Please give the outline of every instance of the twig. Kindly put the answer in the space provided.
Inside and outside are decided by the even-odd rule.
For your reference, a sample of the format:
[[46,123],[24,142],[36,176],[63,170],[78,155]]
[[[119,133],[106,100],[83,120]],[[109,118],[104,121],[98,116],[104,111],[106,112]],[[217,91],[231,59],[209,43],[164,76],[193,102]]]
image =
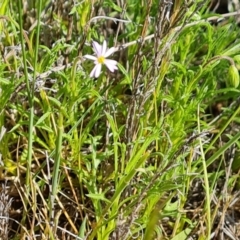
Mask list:
[[104,16],[97,16],[95,17],[94,17],[91,19],[90,20],[88,23],[89,25],[91,22],[95,22],[97,20],[101,19],[105,19],[114,21],[114,23],[121,22],[126,23],[130,23],[133,21],[129,20],[125,20],[112,17]]

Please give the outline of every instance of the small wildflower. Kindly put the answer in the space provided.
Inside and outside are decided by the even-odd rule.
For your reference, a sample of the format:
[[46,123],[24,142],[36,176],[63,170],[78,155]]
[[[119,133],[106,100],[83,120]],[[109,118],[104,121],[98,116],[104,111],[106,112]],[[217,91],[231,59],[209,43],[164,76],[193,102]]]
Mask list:
[[105,59],[109,56],[113,53],[114,53],[115,49],[114,47],[107,49],[107,44],[105,40],[104,39],[102,47],[98,42],[94,41],[92,43],[93,50],[96,55],[97,56],[87,55],[83,56],[86,58],[94,61],[95,65],[93,69],[90,74],[90,77],[93,77],[98,78],[101,72],[102,66],[104,63],[110,71],[113,72],[118,69],[117,66],[117,61],[109,59]]

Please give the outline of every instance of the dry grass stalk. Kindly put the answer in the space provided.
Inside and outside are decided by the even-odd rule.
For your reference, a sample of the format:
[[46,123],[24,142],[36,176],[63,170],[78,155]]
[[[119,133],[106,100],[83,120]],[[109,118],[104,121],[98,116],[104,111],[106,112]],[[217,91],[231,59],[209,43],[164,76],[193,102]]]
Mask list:
[[9,214],[11,207],[12,202],[12,198],[9,197],[7,182],[5,182],[2,186],[0,194],[0,239],[2,240],[6,240],[10,238],[8,238],[9,226]]

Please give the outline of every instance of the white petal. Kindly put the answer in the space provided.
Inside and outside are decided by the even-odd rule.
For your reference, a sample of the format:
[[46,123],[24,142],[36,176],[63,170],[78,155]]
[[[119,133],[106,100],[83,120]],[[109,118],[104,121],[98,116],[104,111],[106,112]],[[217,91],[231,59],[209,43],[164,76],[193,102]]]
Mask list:
[[103,42],[101,55],[104,56],[107,49],[107,44],[105,40]]
[[114,47],[110,47],[112,48],[108,49],[104,55],[105,58],[109,56],[115,52],[116,50],[116,48]]
[[87,59],[89,59],[95,61],[98,59],[94,56],[90,55],[84,55],[83,57]]
[[98,55],[96,56],[100,56],[102,52],[102,47],[98,42],[94,41],[93,40],[92,44],[94,52]]
[[90,74],[90,77],[93,77],[95,74],[97,65],[95,65]]
[[113,71],[118,69],[117,65],[117,61],[108,59],[105,59],[105,62],[104,62],[108,69],[112,72],[115,72]]
[[98,64],[94,67],[96,68],[95,71],[95,78],[98,78],[101,72],[102,64]]
[[93,77],[98,78],[101,72],[102,64],[96,64],[90,74],[90,77]]

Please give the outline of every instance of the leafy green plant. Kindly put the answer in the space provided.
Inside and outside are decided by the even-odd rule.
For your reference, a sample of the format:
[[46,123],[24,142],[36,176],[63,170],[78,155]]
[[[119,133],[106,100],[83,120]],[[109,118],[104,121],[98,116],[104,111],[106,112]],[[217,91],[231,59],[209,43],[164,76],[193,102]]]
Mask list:
[[[9,211],[9,221],[12,225],[8,232],[8,239],[40,238],[49,239],[71,238],[76,239],[188,239],[193,236],[197,239],[210,239],[213,234],[218,237],[220,231],[230,234],[225,222],[238,198],[239,182],[238,148],[239,144],[239,31],[234,19],[221,15],[208,15],[205,1],[154,1],[143,2],[130,0],[125,3],[109,1],[70,1],[64,4],[40,0],[23,3],[19,0],[15,2],[3,1],[0,6],[1,49],[0,68],[0,156],[1,163],[0,172],[1,180],[9,180],[5,183],[11,190],[18,189],[11,197],[19,205],[20,211],[13,203],[13,209],[19,212],[15,219]],[[226,22],[217,25],[211,22],[226,17]],[[111,51],[110,63],[104,40]],[[1,236],[7,240],[5,232]],[[90,62],[85,59],[95,60]]]

